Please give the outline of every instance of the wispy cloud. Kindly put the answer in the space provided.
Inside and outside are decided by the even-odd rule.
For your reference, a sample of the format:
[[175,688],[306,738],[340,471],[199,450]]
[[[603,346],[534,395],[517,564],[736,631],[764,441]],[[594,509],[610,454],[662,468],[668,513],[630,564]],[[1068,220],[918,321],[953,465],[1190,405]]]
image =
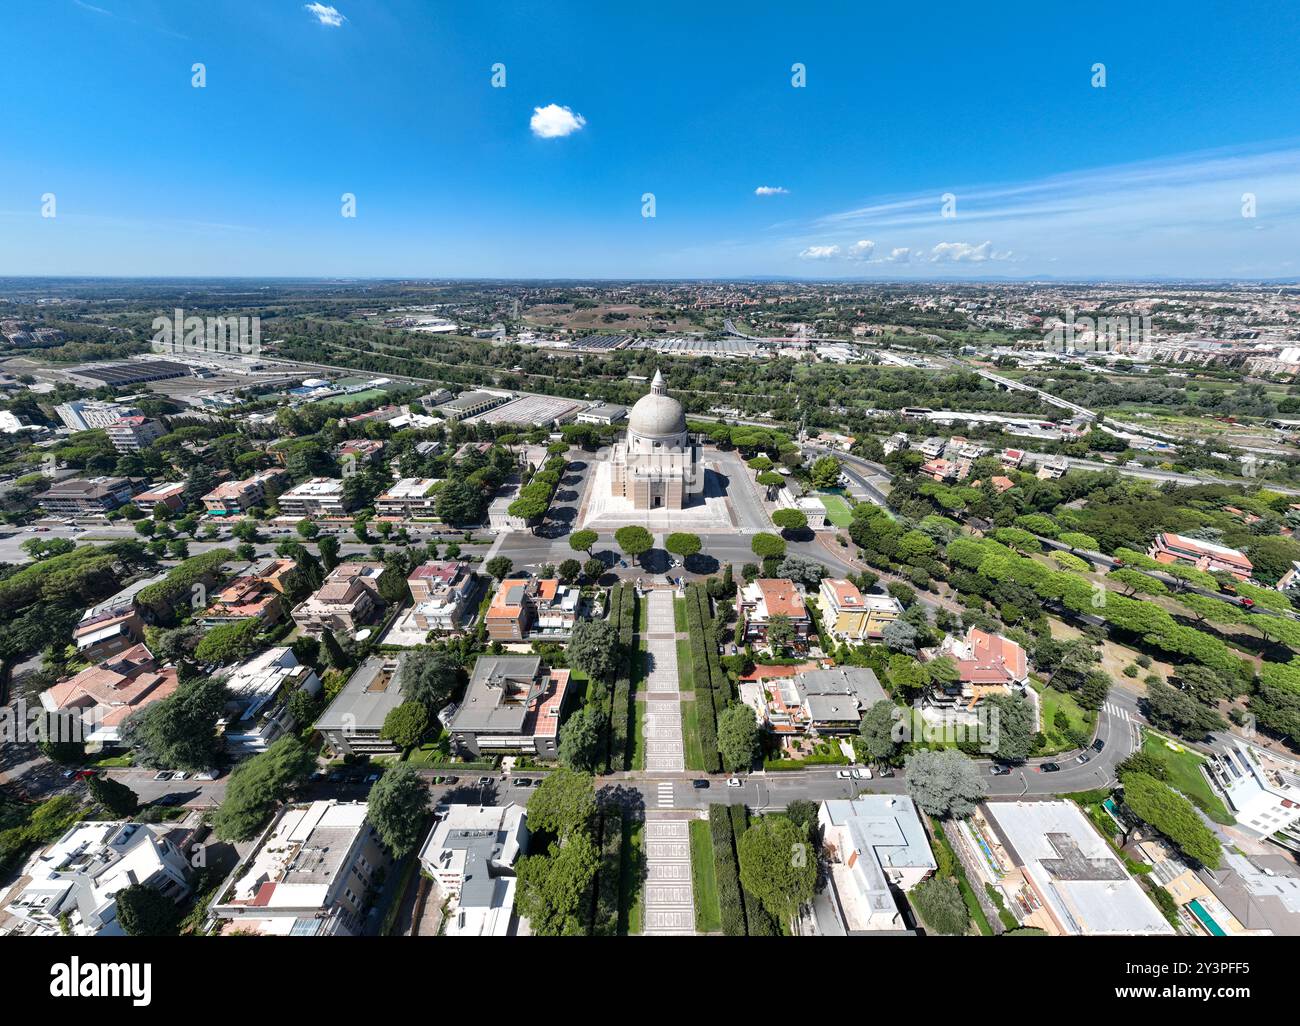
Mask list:
[[576,114],[568,107],[552,103],[542,107],[536,107],[530,119],[530,128],[533,135],[539,138],[559,138],[568,136],[582,129],[587,123],[585,118],[580,114]]
[[775,186],[761,185],[754,190],[754,195],[762,197],[788,194],[790,190],[781,186]]
[[317,2],[313,2],[304,5],[304,9],[312,14],[320,24],[331,27],[341,27],[347,18],[334,7]]
[[123,23],[161,33],[179,39],[188,39],[189,37],[160,25],[144,22],[128,16],[118,14],[111,10],[80,0],[72,0],[73,4],[82,9],[104,17],[112,18]]
[[[813,259],[951,267],[1013,263],[1024,273],[1139,276],[1154,275],[1225,277],[1294,273],[1300,263],[1286,237],[1300,228],[1300,148],[1291,144],[1267,149],[1203,151],[1176,157],[1063,173],[1028,181],[936,188],[908,195],[883,196],[853,208],[772,226],[775,235],[765,243],[801,260]],[[944,192],[956,195],[956,217],[942,217]],[[878,243],[870,246],[850,241],[868,230]],[[1255,197],[1255,217],[1245,216],[1247,195]],[[889,255],[876,256],[877,245]]]

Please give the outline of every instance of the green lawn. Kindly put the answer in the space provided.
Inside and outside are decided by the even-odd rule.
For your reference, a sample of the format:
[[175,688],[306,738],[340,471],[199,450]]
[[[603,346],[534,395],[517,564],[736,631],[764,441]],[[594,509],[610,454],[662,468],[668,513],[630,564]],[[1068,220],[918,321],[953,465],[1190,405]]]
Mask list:
[[343,405],[368,401],[381,398],[388,394],[388,390],[381,388],[374,388],[330,397],[314,401],[313,405]]
[[679,690],[684,691],[694,691],[693,661],[689,639],[678,639],[676,643],[677,663],[679,682]]
[[1036,681],[1032,684],[1040,696],[1041,712],[1041,729],[1049,741],[1043,754],[1070,749],[1073,745],[1054,725],[1057,710],[1063,711],[1068,719],[1070,727],[1091,736],[1095,728],[1096,714],[1081,707],[1072,695],[1047,686],[1042,686]]
[[1215,822],[1224,825],[1233,825],[1235,821],[1222,801],[1213,791],[1201,772],[1200,768],[1203,758],[1181,745],[1179,751],[1171,750],[1163,738],[1150,733],[1144,733],[1143,752],[1161,761],[1169,771],[1169,785],[1182,793],[1195,805]]
[[818,497],[822,500],[827,510],[827,520],[837,527],[848,527],[852,522],[851,509],[849,503],[840,495],[827,492],[819,492]]
[[678,632],[684,632],[688,630],[686,618],[685,605],[685,598],[674,597],[674,629]]
[[689,770],[702,770],[704,763],[703,752],[698,734],[697,711],[696,701],[690,700],[681,702],[682,710],[682,726],[684,745],[684,760],[685,768]]
[[709,823],[705,820],[694,820],[689,823],[696,932],[703,934],[720,932],[722,928],[720,908],[715,875],[714,856]]

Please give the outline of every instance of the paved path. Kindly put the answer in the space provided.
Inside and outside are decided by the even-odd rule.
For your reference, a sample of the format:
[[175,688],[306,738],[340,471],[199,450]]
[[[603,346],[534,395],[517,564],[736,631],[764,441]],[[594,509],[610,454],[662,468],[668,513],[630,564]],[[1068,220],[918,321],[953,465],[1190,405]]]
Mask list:
[[645,634],[648,664],[648,673],[644,687],[646,707],[644,721],[647,772],[684,772],[684,752],[673,604],[673,591],[656,589],[648,594],[648,628]]
[[693,935],[695,919],[690,855],[689,818],[677,813],[650,811],[646,814],[645,839],[647,878],[644,885],[644,935]]

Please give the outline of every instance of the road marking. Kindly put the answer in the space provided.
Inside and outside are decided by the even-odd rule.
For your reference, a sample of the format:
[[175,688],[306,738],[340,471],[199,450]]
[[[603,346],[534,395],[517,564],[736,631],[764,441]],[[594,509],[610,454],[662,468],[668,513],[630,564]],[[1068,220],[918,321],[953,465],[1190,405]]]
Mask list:
[[674,807],[675,801],[675,791],[674,784],[669,781],[663,781],[658,784],[658,806],[662,808],[670,808]]

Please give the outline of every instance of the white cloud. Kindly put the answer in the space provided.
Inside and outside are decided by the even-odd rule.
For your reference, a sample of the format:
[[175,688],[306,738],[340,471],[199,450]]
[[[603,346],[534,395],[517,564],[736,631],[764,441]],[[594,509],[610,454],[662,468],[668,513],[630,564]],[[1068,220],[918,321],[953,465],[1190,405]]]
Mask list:
[[848,249],[847,256],[849,260],[866,260],[870,258],[875,248],[875,242],[868,240],[860,240],[851,245]]
[[754,191],[754,195],[762,197],[762,196],[783,195],[788,194],[789,190],[781,186],[771,186],[764,185],[757,187]]
[[983,262],[991,258],[991,241],[986,241],[977,246],[966,243],[950,242],[937,243],[930,251],[929,259],[933,262]]
[[806,248],[799,253],[799,258],[807,260],[823,260],[835,258],[840,254],[840,247],[837,245],[814,245]]
[[911,256],[911,250],[907,247],[900,247],[892,249],[887,259],[889,262],[900,263],[909,263]]
[[319,23],[330,27],[339,27],[348,19],[334,7],[317,2],[304,4],[304,8],[317,18]]
[[530,121],[530,127],[533,135],[539,138],[558,138],[570,135],[582,129],[586,124],[586,119],[580,114],[576,114],[568,107],[551,103],[544,107],[536,107]]

